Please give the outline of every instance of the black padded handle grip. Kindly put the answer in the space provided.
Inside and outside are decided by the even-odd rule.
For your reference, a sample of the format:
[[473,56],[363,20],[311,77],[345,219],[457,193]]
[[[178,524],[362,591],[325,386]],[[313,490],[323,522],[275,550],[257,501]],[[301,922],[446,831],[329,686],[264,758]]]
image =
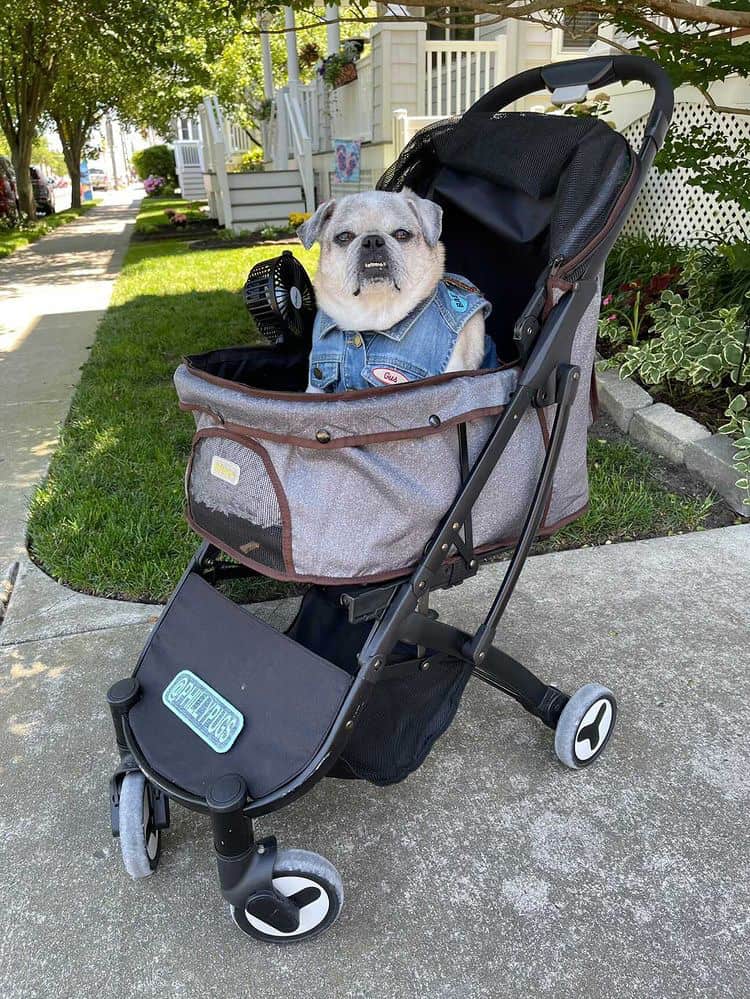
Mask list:
[[674,101],[673,87],[667,74],[657,63],[645,57],[632,55],[615,55],[567,61],[528,70],[498,85],[478,100],[466,113],[493,113],[518,100],[545,88],[551,90],[585,85],[588,89],[604,86],[610,83],[636,80],[648,84],[654,91],[654,98],[645,133],[641,156],[652,141],[654,146],[650,153],[651,157],[662,145],[673,113]]

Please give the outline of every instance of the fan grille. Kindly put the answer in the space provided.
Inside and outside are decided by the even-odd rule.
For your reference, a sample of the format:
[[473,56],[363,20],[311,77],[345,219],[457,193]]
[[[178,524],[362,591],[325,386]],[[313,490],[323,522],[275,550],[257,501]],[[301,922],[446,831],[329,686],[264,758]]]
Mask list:
[[245,303],[261,334],[273,343],[277,343],[290,333],[296,338],[310,339],[315,311],[315,298],[311,283],[303,267],[294,257],[290,251],[285,251],[282,255],[256,264],[249,273],[244,288]]

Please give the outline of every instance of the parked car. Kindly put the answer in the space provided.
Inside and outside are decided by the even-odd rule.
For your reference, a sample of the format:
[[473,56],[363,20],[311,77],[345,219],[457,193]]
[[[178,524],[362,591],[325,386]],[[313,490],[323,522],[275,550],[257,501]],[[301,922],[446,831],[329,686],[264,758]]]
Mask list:
[[89,175],[93,190],[109,190],[112,188],[112,184],[108,176],[103,169],[96,167],[89,167]]
[[19,213],[19,206],[15,172],[11,162],[8,158],[0,156],[0,218],[16,218]]
[[30,169],[30,174],[37,212],[47,215],[51,215],[55,213],[55,203],[54,188],[51,182],[40,167],[31,166]]

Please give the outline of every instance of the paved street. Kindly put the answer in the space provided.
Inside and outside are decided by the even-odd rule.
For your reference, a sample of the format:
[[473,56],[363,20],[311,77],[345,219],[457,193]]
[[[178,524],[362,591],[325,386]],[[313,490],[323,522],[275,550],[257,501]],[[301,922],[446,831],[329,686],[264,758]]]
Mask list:
[[[1,999],[116,999],[151,996],[340,999],[553,997],[559,999],[746,999],[749,993],[750,836],[747,819],[750,796],[750,686],[747,595],[750,590],[750,528],[732,527],[705,533],[541,556],[531,559],[502,629],[502,644],[543,676],[570,690],[591,679],[609,683],[620,701],[619,727],[599,765],[581,773],[566,772],[553,757],[551,733],[495,691],[475,681],[469,685],[455,723],[416,775],[391,788],[328,780],[280,814],[264,818],[259,832],[277,834],[282,844],[318,850],[338,866],[347,895],[340,922],[321,940],[285,948],[253,943],[237,932],[218,893],[207,820],[175,807],[159,872],[144,883],[126,877],[108,829],[107,780],[116,760],[104,694],[110,682],[128,673],[153,621],[154,609],[77,597],[25,565],[0,632],[0,993]],[[441,617],[470,628],[497,584],[499,566],[439,599]]]

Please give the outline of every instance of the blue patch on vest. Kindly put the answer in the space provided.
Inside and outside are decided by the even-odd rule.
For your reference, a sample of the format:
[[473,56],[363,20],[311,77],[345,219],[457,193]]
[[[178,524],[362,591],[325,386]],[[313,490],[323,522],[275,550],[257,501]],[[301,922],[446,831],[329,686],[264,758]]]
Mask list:
[[448,287],[448,295],[452,306],[455,311],[462,314],[466,312],[468,307],[468,299]]
[[215,752],[222,754],[230,749],[243,727],[244,717],[238,710],[201,679],[189,670],[182,670],[173,679],[164,691],[162,697],[163,704],[171,711]]

